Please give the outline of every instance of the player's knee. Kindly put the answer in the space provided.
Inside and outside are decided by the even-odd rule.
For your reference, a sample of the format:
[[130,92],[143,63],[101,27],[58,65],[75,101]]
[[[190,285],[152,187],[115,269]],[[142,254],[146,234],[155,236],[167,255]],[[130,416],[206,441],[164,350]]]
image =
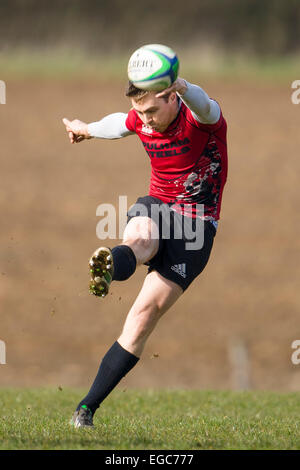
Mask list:
[[157,252],[159,244],[159,240],[153,240],[150,238],[145,238],[139,234],[136,234],[135,237],[129,238],[124,238],[123,243],[131,247],[136,257],[138,264],[143,263],[147,261],[153,257]]
[[141,339],[148,336],[155,326],[161,315],[161,312],[158,305],[155,303],[144,307],[142,310],[135,312],[133,316],[135,325],[135,339]]
[[126,227],[124,232],[123,241],[133,241],[137,244],[141,245],[145,248],[149,248],[153,240],[157,240],[159,237],[158,230],[156,224],[148,217],[135,217],[130,220]]
[[161,315],[159,307],[156,305],[150,305],[142,308],[142,309],[130,312],[128,316],[121,335],[118,340],[122,346],[133,354],[139,357],[142,353],[145,344],[149,336],[155,327]]
[[139,250],[147,251],[151,250],[153,245],[153,241],[149,238],[143,238],[142,236],[138,235],[131,241],[133,242],[135,247]]

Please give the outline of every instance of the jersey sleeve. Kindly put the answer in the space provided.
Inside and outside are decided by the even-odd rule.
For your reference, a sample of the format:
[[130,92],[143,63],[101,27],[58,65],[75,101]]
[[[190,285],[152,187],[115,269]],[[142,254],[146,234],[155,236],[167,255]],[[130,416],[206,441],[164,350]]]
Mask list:
[[224,123],[224,119],[221,108],[220,109],[220,116],[217,122],[213,124],[205,124],[198,121],[194,116],[191,110],[187,107],[186,108],[186,118],[189,123],[198,128],[204,131],[209,132],[214,132],[218,130],[223,124]]
[[217,122],[220,116],[220,107],[218,103],[214,100],[210,98],[206,92],[198,85],[192,84],[185,80],[186,88],[185,93],[181,94],[177,93],[186,106],[191,110],[193,115],[195,119],[204,124],[212,124]]
[[123,113],[114,113],[104,117],[99,121],[88,124],[88,131],[90,136],[99,138],[110,139],[118,139],[124,137],[131,134],[130,130],[127,128],[126,124],[127,114]]
[[137,115],[135,110],[133,109],[132,109],[128,112],[127,117],[125,123],[125,124],[129,131],[136,133],[136,127]]

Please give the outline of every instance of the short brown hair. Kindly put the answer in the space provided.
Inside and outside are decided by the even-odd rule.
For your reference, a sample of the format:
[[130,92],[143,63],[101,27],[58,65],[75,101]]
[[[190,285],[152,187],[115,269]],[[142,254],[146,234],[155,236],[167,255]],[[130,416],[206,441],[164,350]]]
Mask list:
[[140,89],[135,86],[130,80],[126,89],[125,95],[130,98],[134,98],[134,99],[138,100],[142,98],[147,94],[149,93],[149,91]]
[[[144,90],[137,88],[130,80],[126,89],[125,95],[130,98],[134,98],[137,102],[138,101],[148,94],[152,92],[150,91]],[[167,95],[163,96],[163,99],[167,102],[168,102],[170,94],[169,92]]]

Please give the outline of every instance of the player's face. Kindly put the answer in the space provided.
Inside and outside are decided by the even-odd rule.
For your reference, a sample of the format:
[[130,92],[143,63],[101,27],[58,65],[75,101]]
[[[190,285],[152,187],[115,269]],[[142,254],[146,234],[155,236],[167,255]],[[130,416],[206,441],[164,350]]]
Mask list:
[[156,98],[154,93],[150,93],[144,96],[141,100],[136,101],[132,98],[132,106],[136,111],[143,123],[158,132],[164,132],[170,124],[175,118],[177,114],[178,110],[177,96],[174,92],[169,96],[168,101],[162,98]]

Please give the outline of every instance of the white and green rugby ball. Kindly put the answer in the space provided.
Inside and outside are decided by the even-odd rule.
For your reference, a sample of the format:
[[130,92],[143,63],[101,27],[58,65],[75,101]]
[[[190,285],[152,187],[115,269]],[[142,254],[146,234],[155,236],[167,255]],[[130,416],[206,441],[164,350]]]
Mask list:
[[174,51],[170,48],[166,46],[158,44],[149,44],[141,47],[135,51],[129,59],[128,68],[128,78],[137,88],[150,91],[161,91],[169,87],[176,79],[178,75],[179,65],[179,61]]

